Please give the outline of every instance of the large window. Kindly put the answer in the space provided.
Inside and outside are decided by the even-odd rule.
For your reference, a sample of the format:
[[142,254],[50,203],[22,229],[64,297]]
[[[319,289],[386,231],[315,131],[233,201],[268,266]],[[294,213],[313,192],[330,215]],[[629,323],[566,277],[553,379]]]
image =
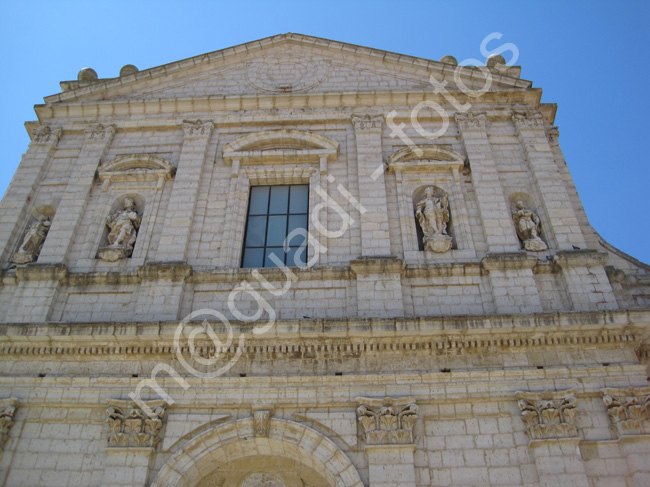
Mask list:
[[[289,267],[298,265],[305,266],[307,257],[305,245],[308,220],[309,185],[279,185],[277,186],[257,186],[251,187],[242,261],[242,267],[246,268],[263,267],[278,267],[270,255],[275,254],[278,260]],[[285,242],[286,237],[294,231],[291,241]],[[305,232],[294,232],[297,229],[303,229]]]

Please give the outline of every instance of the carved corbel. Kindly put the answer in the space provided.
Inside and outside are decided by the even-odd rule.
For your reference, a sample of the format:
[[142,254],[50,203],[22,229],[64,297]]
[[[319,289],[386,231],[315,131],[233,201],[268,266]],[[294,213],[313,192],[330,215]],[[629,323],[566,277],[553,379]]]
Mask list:
[[389,445],[412,444],[415,440],[413,431],[417,418],[418,408],[413,397],[407,397],[393,398],[387,397],[383,399],[356,397],[358,403],[357,412],[357,418],[360,436],[367,445]]
[[161,434],[163,426],[163,420],[167,404],[163,400],[144,402],[147,408],[141,408],[136,402],[117,400],[108,400],[108,407],[106,411],[106,421],[109,427],[108,447],[128,447],[155,448],[161,440]]
[[4,446],[9,438],[9,432],[14,423],[14,416],[18,403],[18,399],[14,398],[10,398],[8,399],[0,400],[0,453],[4,452]]
[[612,424],[612,429],[619,437],[631,435],[644,434],[650,434],[650,387],[634,388],[622,389],[610,388],[602,389],[603,400]]
[[558,392],[546,391],[542,393],[522,392],[517,392],[518,405],[521,411],[523,421],[527,428],[526,432],[531,440],[569,438],[579,436],[574,422],[577,411],[577,402],[574,389]]

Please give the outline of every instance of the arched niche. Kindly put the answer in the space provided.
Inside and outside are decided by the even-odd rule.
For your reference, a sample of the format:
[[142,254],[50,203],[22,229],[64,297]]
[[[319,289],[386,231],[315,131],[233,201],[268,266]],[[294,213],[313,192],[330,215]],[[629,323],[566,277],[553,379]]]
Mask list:
[[[108,238],[110,230],[106,223],[108,218],[123,210],[125,205],[125,201],[130,198],[133,202],[141,224],[145,210],[145,199],[141,195],[133,193],[127,193],[120,196],[114,200],[108,212],[104,217],[101,223],[103,229],[99,247],[97,253],[98,257],[100,249],[107,247],[109,243]],[[133,255],[141,242],[140,237],[140,227],[138,230],[138,236],[134,244]]]
[[[395,174],[402,241],[405,261],[414,264],[424,264],[430,261],[452,261],[458,258],[472,258],[476,256],[471,239],[471,230],[469,224],[469,214],[461,186],[461,172],[465,164],[465,156],[445,146],[433,145],[421,145],[416,147],[405,147],[392,154],[386,161],[388,171]],[[448,226],[448,234],[453,237],[452,251],[434,255],[422,252],[422,238],[419,225],[415,216],[415,206],[424,196],[424,190],[431,185],[440,193],[449,193],[449,209],[451,216]]]
[[[413,217],[418,240],[418,249],[424,252],[423,233],[416,216],[416,205],[425,198],[426,189],[432,186],[434,196],[439,198],[445,195],[443,194],[448,193],[444,188],[431,184],[429,185],[423,185],[419,187],[413,192],[412,197]],[[454,226],[454,216],[450,207],[449,210],[449,220],[447,223],[447,234],[453,238],[452,245],[452,249],[457,249],[457,245],[455,237]]]
[[239,474],[232,470],[234,478],[230,477],[231,483],[238,487],[252,475],[265,473],[278,475],[289,486],[292,480],[277,470],[283,463],[298,465],[320,482],[319,487],[364,487],[357,471],[346,455],[330,440],[314,430],[296,422],[271,418],[268,436],[256,436],[252,417],[215,426],[196,436],[183,446],[162,468],[152,483],[150,487],[205,487],[221,475],[220,469],[227,469],[229,465],[247,465],[248,470]]

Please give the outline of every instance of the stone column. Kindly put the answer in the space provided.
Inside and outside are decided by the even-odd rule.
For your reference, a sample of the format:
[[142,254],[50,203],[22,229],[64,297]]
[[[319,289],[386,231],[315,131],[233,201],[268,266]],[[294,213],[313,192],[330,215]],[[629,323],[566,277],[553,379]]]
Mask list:
[[61,127],[53,129],[46,124],[32,130],[32,140],[14,176],[0,205],[0,261],[4,263],[8,261],[18,242],[22,225],[28,217],[28,201],[33,195],[38,184],[45,175],[51,156],[54,152],[62,131]]
[[183,122],[184,138],[180,158],[167,209],[156,257],[158,262],[185,262],[187,258],[187,250],[195,212],[201,176],[206,159],[206,153],[213,127],[213,121],[196,120]]
[[635,487],[647,487],[650,483],[650,413],[648,409],[650,402],[650,387],[621,389],[609,388],[602,390],[604,402],[612,424],[612,429],[618,436],[622,451],[625,456],[630,474],[631,485]]
[[464,144],[467,155],[471,163],[473,185],[487,246],[490,253],[516,252],[520,250],[520,245],[515,230],[510,209],[505,197],[499,178],[495,161],[487,134],[487,116],[483,113],[456,114],[456,122]]
[[148,483],[148,476],[154,460],[156,447],[161,440],[161,434],[166,404],[162,401],[153,401],[145,403],[153,414],[149,416],[134,402],[115,400],[109,400],[106,414],[110,432],[106,452],[107,456],[104,468],[102,487],[145,487]]
[[562,177],[555,162],[554,155],[546,135],[545,122],[541,114],[535,110],[525,112],[514,112],[513,120],[520,143],[524,150],[530,173],[538,194],[541,198],[540,203],[548,217],[547,238],[552,242],[552,246],[560,250],[572,249],[574,245],[584,249],[587,245]]
[[522,392],[516,393],[523,420],[527,428],[526,432],[531,439],[529,446],[534,458],[540,482],[540,487],[589,487],[589,482],[585,470],[579,447],[580,440],[574,422],[577,411],[577,400],[572,389],[567,391],[538,393]]
[[[56,214],[38,259],[38,264],[54,264],[65,263],[66,258],[73,239],[78,229],[78,224],[87,205],[90,191],[94,183],[95,174],[102,158],[110,144],[115,133],[115,125],[105,126],[100,124],[89,126],[85,132],[85,139],[73,171],[65,190],[64,195],[57,209]],[[99,226],[103,222],[97,222]]]
[[358,397],[357,419],[361,440],[365,445],[364,450],[367,456],[369,472],[369,487],[416,487],[415,476],[414,454],[415,448],[413,428],[417,420],[418,408],[413,397],[390,398],[378,399],[374,398]]
[[353,116],[352,121],[355,131],[357,150],[359,201],[367,211],[360,215],[361,225],[361,244],[363,257],[386,256],[391,255],[385,181],[383,167],[382,142],[382,134],[383,116]]

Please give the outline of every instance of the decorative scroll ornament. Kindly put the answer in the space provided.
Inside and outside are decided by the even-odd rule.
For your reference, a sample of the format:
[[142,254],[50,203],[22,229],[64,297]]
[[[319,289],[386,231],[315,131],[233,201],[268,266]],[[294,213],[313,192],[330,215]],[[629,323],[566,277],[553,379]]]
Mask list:
[[612,424],[612,430],[616,432],[619,437],[623,436],[641,434],[650,434],[650,387],[638,388],[618,389],[610,388],[602,389],[603,399]]
[[43,125],[32,129],[32,139],[34,143],[41,144],[56,144],[62,134],[62,128],[60,127],[53,129],[47,125]]
[[512,117],[514,122],[517,127],[522,128],[527,128],[544,127],[545,123],[543,116],[539,112],[535,111],[527,111],[523,112],[519,111],[514,111]]
[[42,215],[38,220],[32,223],[26,232],[19,248],[12,256],[12,262],[16,264],[25,264],[36,261],[39,255],[48,232],[51,226],[51,222],[50,217]]
[[513,219],[518,237],[522,240],[525,249],[529,251],[542,251],[547,250],[547,246],[539,236],[540,228],[540,221],[538,216],[532,211],[528,209],[523,201],[519,200],[515,203],[515,208],[513,211]]
[[268,437],[270,428],[270,422],[271,414],[270,410],[257,410],[253,412],[254,426],[255,435],[258,436]]
[[109,143],[112,139],[115,133],[115,125],[106,125],[99,124],[90,126],[85,129],[86,141],[91,142],[98,142]]
[[417,420],[418,407],[413,397],[392,398],[388,397],[382,399],[359,397],[355,398],[359,404],[357,411],[357,418],[360,432],[367,445],[410,444],[414,442],[413,428]]
[[14,423],[14,416],[18,403],[18,399],[14,398],[10,398],[8,399],[0,400],[0,453],[4,452],[4,446],[9,438],[8,433]]
[[578,435],[574,422],[577,411],[577,400],[574,394],[574,389],[560,392],[552,392],[546,391],[542,393],[516,392],[516,396],[523,420],[527,428],[527,434],[532,439],[551,439],[575,437]]
[[425,197],[416,204],[416,216],[423,233],[423,242],[425,250],[430,250],[437,253],[443,253],[449,251],[452,247],[453,238],[447,234],[447,227],[450,217],[448,201],[449,193],[443,192],[436,196],[434,187],[430,186],[425,189]]
[[161,434],[166,405],[165,401],[153,401],[144,403],[153,411],[153,416],[149,416],[134,402],[115,400],[108,400],[109,407],[106,411],[107,421],[110,431],[108,441],[108,447],[156,447],[161,440]]
[[106,218],[105,224],[110,230],[108,237],[109,245],[100,249],[98,253],[98,257],[103,260],[109,262],[114,262],[121,259],[130,257],[136,240],[141,221],[133,200],[129,198],[125,198],[123,209],[116,212]]
[[380,115],[362,115],[358,116],[354,115],[351,118],[355,131],[359,131],[380,130],[382,127],[384,118]]
[[460,129],[465,131],[468,130],[485,130],[487,126],[487,117],[485,113],[479,113],[469,112],[464,114],[458,113],[455,116],[456,122]]
[[192,137],[209,136],[214,125],[212,121],[195,120],[197,121],[183,120],[183,128],[185,137]]

